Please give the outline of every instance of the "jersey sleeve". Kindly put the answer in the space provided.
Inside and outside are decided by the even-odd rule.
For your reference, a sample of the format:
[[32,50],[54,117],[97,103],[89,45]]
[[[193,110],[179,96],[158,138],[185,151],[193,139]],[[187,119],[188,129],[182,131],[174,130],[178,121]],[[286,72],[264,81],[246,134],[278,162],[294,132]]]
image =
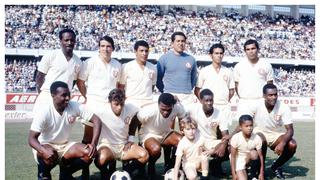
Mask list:
[[234,81],[237,82],[239,82],[240,76],[239,67],[239,63],[235,65],[233,72]]
[[179,141],[175,155],[178,156],[183,156],[184,146],[184,138],[183,138]]
[[186,112],[183,106],[179,103],[178,103],[175,105],[177,109],[177,117],[180,119],[184,118],[186,116]]
[[228,84],[228,88],[231,89],[235,88],[235,84],[234,75],[232,70],[228,69],[229,75],[230,80],[229,80]]
[[74,109],[75,108],[78,112],[78,116],[79,116],[84,120],[87,122],[90,121],[93,115],[93,111],[92,113],[86,105],[77,103],[78,102],[73,102]]
[[229,119],[226,118],[228,118],[226,114],[227,113],[222,113],[222,115],[220,119],[219,120],[219,127],[221,131],[227,131],[228,129],[228,125]]
[[271,64],[268,63],[267,75],[267,79],[265,80],[270,81],[274,81],[274,74]]
[[283,109],[284,108],[282,116],[282,120],[284,125],[288,125],[293,123],[292,119],[292,115],[289,107],[288,106],[283,104],[284,105]]
[[156,65],[151,65],[154,72],[154,75],[152,81],[152,85],[156,85],[157,79],[157,70]]
[[137,114],[138,119],[141,123],[145,123],[149,121],[152,117],[154,113],[153,114],[154,110],[151,108],[154,106],[146,106],[142,108],[141,109]]
[[262,139],[259,137],[261,136],[255,135],[255,139],[256,149],[259,150],[262,148]]
[[126,80],[127,79],[126,75],[127,77],[126,72],[126,65],[128,64],[123,64],[121,69],[120,84],[126,85],[124,84],[126,84]]
[[191,80],[192,90],[194,88],[197,82],[198,77],[196,76],[198,76],[197,67],[196,61],[194,58],[194,62],[191,73]]
[[196,87],[201,88],[203,87],[204,81],[204,69],[200,70],[196,85]]
[[37,70],[45,74],[47,74],[51,65],[51,60],[53,59],[52,55],[53,57],[52,53],[48,53],[50,54],[45,54],[42,58],[38,65],[38,66]]
[[156,86],[160,92],[163,92],[164,86],[163,81],[163,77],[165,72],[164,57],[165,56],[161,56],[157,63],[157,77]]
[[37,132],[42,132],[45,128],[46,121],[46,117],[45,113],[44,113],[40,110],[41,111],[37,111],[34,115],[34,116],[31,126],[30,130]]
[[79,79],[85,81],[88,79],[89,71],[90,71],[89,62],[90,59],[87,60],[83,62],[81,67],[80,70],[79,75]]
[[230,145],[234,148],[238,148],[237,138],[238,140],[237,136],[238,138],[238,133],[236,134],[232,137],[230,141]]

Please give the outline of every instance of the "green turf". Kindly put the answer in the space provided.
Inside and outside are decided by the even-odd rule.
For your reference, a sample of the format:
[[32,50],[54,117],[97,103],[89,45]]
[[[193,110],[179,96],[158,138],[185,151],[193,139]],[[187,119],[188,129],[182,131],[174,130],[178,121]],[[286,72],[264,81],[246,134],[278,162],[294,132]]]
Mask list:
[[[5,123],[5,180],[14,180],[18,179],[29,180],[36,179],[36,173],[37,169],[33,157],[31,150],[27,143],[27,139],[30,123]],[[294,157],[285,165],[283,169],[288,180],[289,179],[315,179],[315,122],[299,122],[294,124],[295,134],[294,136],[298,144],[298,148]],[[276,179],[269,169],[270,166],[275,157],[276,157],[272,151],[268,151],[266,162],[266,179]],[[76,125],[73,130],[72,139],[75,140],[80,140],[82,136],[82,128],[80,125]],[[90,166],[91,174],[90,179],[99,179],[99,172],[93,164]],[[157,167],[158,174],[162,174],[163,159],[162,157],[158,160]],[[54,168],[52,172],[53,179],[58,179],[59,168]],[[224,163],[223,162],[223,167],[230,175],[229,161]],[[157,179],[163,179],[163,176],[159,175]],[[117,161],[117,166],[120,167],[121,163]],[[75,176],[76,177],[80,176],[78,171]],[[229,174],[228,179],[232,178]],[[214,177],[210,177],[210,179],[215,179]]]

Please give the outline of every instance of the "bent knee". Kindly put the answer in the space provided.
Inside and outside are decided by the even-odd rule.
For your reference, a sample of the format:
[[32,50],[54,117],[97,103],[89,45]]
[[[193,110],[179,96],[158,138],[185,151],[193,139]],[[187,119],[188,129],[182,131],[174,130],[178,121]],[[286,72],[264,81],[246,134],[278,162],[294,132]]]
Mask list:
[[290,150],[295,152],[297,148],[297,144],[295,140],[291,139],[293,140],[290,140],[288,143],[288,147]]
[[145,150],[144,149],[140,152],[139,157],[140,155],[139,160],[141,163],[146,163],[148,161],[149,157],[149,153]]

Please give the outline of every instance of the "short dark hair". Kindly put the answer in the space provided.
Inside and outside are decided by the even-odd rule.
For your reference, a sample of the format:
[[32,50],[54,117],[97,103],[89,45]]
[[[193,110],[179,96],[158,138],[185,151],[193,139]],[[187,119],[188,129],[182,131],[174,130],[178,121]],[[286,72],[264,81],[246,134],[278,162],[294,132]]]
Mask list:
[[111,90],[109,94],[108,99],[110,103],[113,101],[119,102],[120,103],[125,101],[125,94],[123,90],[121,89],[116,88],[112,90]]
[[213,92],[209,89],[203,89],[200,93],[200,99],[204,99],[202,98],[207,95],[212,96],[213,96]]
[[137,51],[139,47],[140,46],[141,46],[145,47],[149,49],[149,44],[144,40],[138,40],[134,45],[134,50]]
[[246,41],[244,45],[244,52],[246,50],[246,46],[251,44],[255,44],[256,48],[259,49],[259,45],[257,41],[253,39],[250,39]]
[[277,88],[274,84],[268,83],[267,84],[263,86],[263,94],[267,94],[266,93],[268,89],[277,89]]
[[68,88],[68,84],[64,82],[60,81],[56,81],[52,83],[50,87],[50,93],[52,94],[56,94],[57,93],[57,89],[60,87],[69,89]]
[[220,43],[215,43],[217,44],[214,44],[210,47],[209,52],[209,54],[212,54],[214,49],[218,48],[222,49],[222,50],[224,54],[225,50],[224,46]]
[[176,100],[172,94],[168,93],[163,93],[159,96],[158,100],[158,104],[160,104],[160,102],[166,105],[170,106],[175,104],[176,102]]
[[100,47],[100,43],[103,39],[104,40],[110,43],[114,51],[114,48],[115,50],[114,43],[113,39],[109,36],[106,35],[106,36],[101,37],[98,42],[98,46]]
[[251,116],[247,114],[243,115],[241,115],[239,119],[239,125],[241,125],[246,121],[252,121],[253,123],[253,119],[252,116]]
[[71,29],[67,29],[69,28],[65,29],[64,29],[59,32],[59,39],[62,40],[62,37],[64,33],[71,33],[74,37],[75,40],[76,36],[75,32]]
[[186,36],[183,32],[179,31],[176,31],[178,32],[174,32],[171,36],[171,41],[174,42],[175,40],[175,36],[179,35],[184,37],[186,41],[187,37]]

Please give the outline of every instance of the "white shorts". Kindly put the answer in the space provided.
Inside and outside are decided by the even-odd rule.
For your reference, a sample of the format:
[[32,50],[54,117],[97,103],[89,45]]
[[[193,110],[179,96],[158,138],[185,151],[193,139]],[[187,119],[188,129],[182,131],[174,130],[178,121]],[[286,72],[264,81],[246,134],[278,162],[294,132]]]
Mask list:
[[156,102],[153,101],[153,99],[145,100],[141,100],[128,98],[125,102],[128,104],[131,104],[140,109],[145,106],[156,103]]
[[220,140],[208,140],[204,145],[207,150],[214,148],[222,141]]
[[[77,143],[75,142],[70,142],[63,144],[59,144],[45,143],[41,145],[47,144],[50,145],[53,149],[57,151],[58,155],[58,161],[62,160],[61,159],[68,150],[75,144]],[[37,156],[37,152],[36,150],[32,148],[32,150],[34,157],[35,160],[38,164]]]
[[173,95],[173,96],[177,96],[177,97],[179,101],[183,106],[183,107],[187,107],[190,103],[191,104],[197,103],[198,99],[197,98],[194,94],[190,93],[192,94],[175,93],[169,93]]
[[237,156],[236,159],[236,164],[235,162],[236,166],[236,171],[238,171],[246,169],[246,163],[247,165],[246,159],[247,157],[243,155],[239,155],[241,156]]
[[112,151],[114,158],[118,160],[122,160],[125,154],[125,152],[123,150],[125,146],[125,144],[111,144],[107,142],[104,138],[102,138],[98,146],[97,145],[97,150],[98,150],[103,147],[107,147],[108,148]]
[[276,132],[260,128],[261,127],[256,127],[253,129],[253,133],[258,134],[256,133],[261,133],[265,136],[267,143],[267,144],[270,148],[281,135],[286,134],[283,132]]
[[236,120],[238,121],[241,115],[243,115],[248,113],[248,109],[253,109],[256,105],[256,104],[260,102],[261,98],[253,99],[241,99],[240,97],[237,107],[237,113]]
[[150,138],[155,138],[161,145],[169,135],[175,131],[171,130],[171,131],[160,134],[150,133],[143,134],[139,135],[139,139],[140,139],[143,145],[144,148],[144,144],[146,140]]

